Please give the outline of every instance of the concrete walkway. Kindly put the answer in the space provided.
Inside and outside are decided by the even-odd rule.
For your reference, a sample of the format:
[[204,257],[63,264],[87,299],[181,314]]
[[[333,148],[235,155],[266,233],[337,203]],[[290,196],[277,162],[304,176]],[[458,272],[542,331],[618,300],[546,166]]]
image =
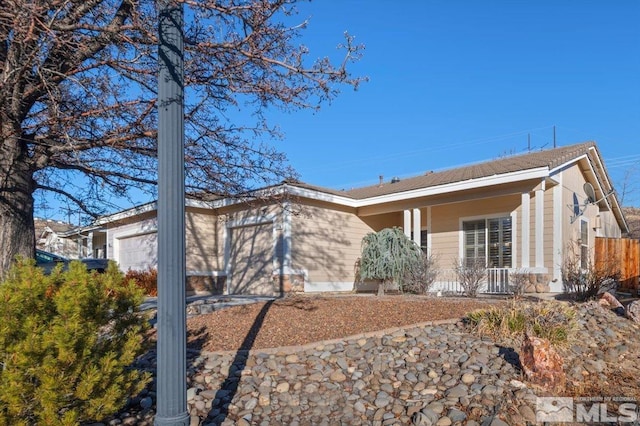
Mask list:
[[[186,297],[186,303],[187,317],[210,313],[219,310],[235,306],[239,306],[254,303],[275,300],[277,297],[270,296],[248,295],[195,295]],[[141,311],[151,311],[157,309],[157,297],[146,297],[140,308]],[[156,314],[149,322],[155,327],[156,321]]]

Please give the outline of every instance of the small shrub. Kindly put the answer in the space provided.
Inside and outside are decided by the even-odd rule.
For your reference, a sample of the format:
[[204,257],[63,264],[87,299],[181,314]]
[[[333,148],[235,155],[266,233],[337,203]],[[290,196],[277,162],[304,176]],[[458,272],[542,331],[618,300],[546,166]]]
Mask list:
[[454,262],[454,269],[458,282],[463,289],[464,294],[469,297],[475,297],[487,278],[487,266],[484,260],[476,259],[459,259]]
[[425,294],[430,290],[438,275],[437,262],[434,256],[423,253],[420,260],[406,269],[402,279],[402,283],[403,291],[416,294]]
[[525,268],[509,274],[510,290],[514,297],[519,297],[523,296],[529,283],[529,273]]
[[384,290],[391,282],[395,282],[402,291],[402,279],[407,270],[421,260],[422,252],[420,248],[403,233],[402,229],[394,227],[367,234],[362,241],[361,256],[359,266],[360,279],[365,280],[370,279],[379,281],[378,295],[384,294]]
[[603,261],[596,265],[591,259],[591,255],[586,253],[586,259],[582,259],[576,243],[569,245],[561,269],[563,279],[564,291],[574,297],[579,301],[584,301],[594,299],[603,291],[611,287],[613,283],[618,282],[620,275],[619,265],[614,264],[613,262]]
[[124,280],[115,263],[111,263],[104,274],[89,273],[81,262],[72,261],[67,272],[58,267],[48,276],[33,261],[19,260],[0,287],[0,407],[0,425],[74,425],[84,421],[102,419],[114,413],[124,405],[128,396],[138,393],[150,379],[147,375],[129,367],[144,350],[143,340],[149,322],[139,312],[138,308],[143,298],[142,292],[131,283]]
[[151,296],[157,296],[157,269],[149,267],[147,270],[143,271],[133,270],[129,269],[124,277],[126,281],[133,280],[136,286],[140,287],[146,295]]
[[521,340],[526,332],[533,336],[547,339],[554,345],[561,346],[569,343],[577,326],[575,318],[576,312],[574,307],[565,303],[552,301],[532,303],[512,303],[507,306],[495,307],[475,311],[468,314],[467,319],[469,323],[478,333],[491,336],[499,340],[510,339]]

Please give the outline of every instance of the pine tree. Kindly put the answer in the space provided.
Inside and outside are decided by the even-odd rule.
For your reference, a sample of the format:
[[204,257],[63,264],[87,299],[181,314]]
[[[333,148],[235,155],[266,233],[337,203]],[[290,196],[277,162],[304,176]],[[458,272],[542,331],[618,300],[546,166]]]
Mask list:
[[144,350],[143,339],[148,322],[138,309],[143,297],[141,290],[131,281],[127,283],[113,262],[104,274],[89,273],[81,262],[72,262],[67,272],[58,267],[48,276],[31,261],[20,260],[10,271],[7,278],[0,286],[0,425],[73,425],[85,420],[100,420],[115,412],[124,405],[128,396],[138,393],[150,379],[147,375],[130,368],[134,360]]

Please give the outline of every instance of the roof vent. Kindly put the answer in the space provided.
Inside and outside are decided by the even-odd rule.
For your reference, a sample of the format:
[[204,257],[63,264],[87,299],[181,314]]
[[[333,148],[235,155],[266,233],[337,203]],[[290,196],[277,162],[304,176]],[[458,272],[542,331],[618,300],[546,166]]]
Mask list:
[[400,182],[400,178],[398,177],[393,177],[391,180],[392,185],[394,183]]

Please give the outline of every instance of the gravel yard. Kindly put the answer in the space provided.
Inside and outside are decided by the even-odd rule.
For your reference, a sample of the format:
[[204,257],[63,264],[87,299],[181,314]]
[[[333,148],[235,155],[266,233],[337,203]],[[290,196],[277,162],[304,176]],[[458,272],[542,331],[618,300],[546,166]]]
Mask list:
[[394,295],[380,297],[369,295],[342,295],[338,296],[295,296],[268,302],[263,302],[228,308],[205,315],[199,315],[188,320],[189,346],[194,349],[209,351],[248,349],[261,349],[288,346],[295,346],[324,340],[340,338],[367,332],[437,320],[462,318],[468,312],[502,302],[494,299],[441,298]]
[[[187,402],[191,425],[214,426],[290,424],[357,425],[490,425],[494,426],[536,424],[536,397],[550,394],[524,380],[517,361],[518,339],[481,337],[457,320],[473,310],[510,302],[498,299],[433,298],[411,296],[388,296],[341,295],[337,296],[299,296],[232,307],[192,317],[188,320],[189,340],[187,371]],[[640,360],[639,325],[593,302],[576,305],[576,336],[561,349],[568,386],[561,395],[585,398],[627,398],[635,402],[640,400],[636,368]],[[132,424],[147,426],[154,424],[156,395],[153,382],[141,394],[131,400],[126,408],[115,416],[95,425]],[[156,358],[153,350],[137,360],[137,367],[156,375]],[[455,320],[428,324],[423,323],[447,319]]]

